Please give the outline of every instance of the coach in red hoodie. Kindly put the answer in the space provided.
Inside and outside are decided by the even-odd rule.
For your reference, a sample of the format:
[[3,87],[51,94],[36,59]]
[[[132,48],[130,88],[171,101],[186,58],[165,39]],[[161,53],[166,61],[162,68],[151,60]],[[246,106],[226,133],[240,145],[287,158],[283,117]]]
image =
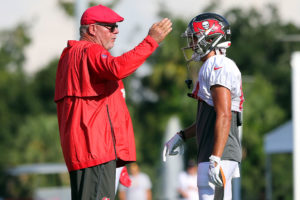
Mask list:
[[136,160],[134,136],[131,119],[125,101],[125,92],[122,80],[134,72],[151,55],[172,29],[172,22],[167,18],[153,24],[144,40],[133,49],[116,58],[108,52],[113,47],[119,31],[117,23],[125,20],[111,9],[102,5],[89,7],[81,16],[80,41],[68,41],[67,47],[62,52],[57,69],[55,91],[55,101],[57,105],[57,112],[61,142],[64,158],[70,174],[72,199],[96,200],[115,199],[115,168]]

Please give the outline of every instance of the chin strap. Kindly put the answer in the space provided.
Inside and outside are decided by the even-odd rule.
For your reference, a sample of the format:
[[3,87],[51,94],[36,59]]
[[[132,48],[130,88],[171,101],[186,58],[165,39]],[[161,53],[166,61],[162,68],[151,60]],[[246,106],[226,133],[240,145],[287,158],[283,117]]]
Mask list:
[[222,55],[226,56],[226,48],[215,48],[216,55]]
[[188,89],[191,89],[193,82],[190,76],[190,62],[193,60],[191,60],[187,62],[187,79],[185,80],[186,86],[187,84]]
[[185,80],[186,86],[187,84],[188,89],[191,89],[193,82],[190,76],[191,72],[190,74],[190,64],[192,61],[196,62],[200,62],[201,60],[201,56],[198,54],[194,52],[191,59],[188,61],[187,62],[187,79]]

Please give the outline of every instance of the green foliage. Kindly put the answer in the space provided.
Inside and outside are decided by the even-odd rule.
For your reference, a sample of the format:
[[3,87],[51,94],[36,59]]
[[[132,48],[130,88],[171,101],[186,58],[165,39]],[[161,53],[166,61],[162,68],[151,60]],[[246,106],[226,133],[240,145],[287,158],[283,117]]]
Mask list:
[[56,105],[54,101],[55,82],[57,63],[58,65],[58,59],[55,59],[50,62],[47,66],[36,73],[33,79],[30,83],[30,86],[29,86],[35,95],[35,96],[39,101],[38,100],[36,106],[39,110],[38,113],[43,113],[56,114]]
[[292,200],[293,198],[293,177],[294,179],[293,174],[292,155],[290,154],[276,154],[271,156],[271,160],[272,164],[271,168],[272,176],[272,199],[277,199]]
[[19,26],[14,29],[16,30],[1,32],[0,59],[0,91],[1,95],[0,102],[0,142],[0,149],[3,154],[0,158],[0,169],[8,165],[9,161],[5,159],[7,151],[10,150],[13,139],[17,136],[16,133],[18,127],[17,124],[21,123],[24,115],[31,111],[34,107],[30,90],[26,84],[27,81],[24,75],[21,67],[24,61],[24,56],[23,51],[30,40],[28,39],[26,26]]
[[63,9],[67,15],[72,16],[76,15],[75,14],[75,6],[73,2],[65,2],[61,0],[59,2],[59,4]]
[[246,101],[244,105],[244,113],[243,137],[242,141],[243,151],[242,172],[242,192],[244,196],[244,199],[256,199],[257,196],[261,196],[265,188],[264,178],[262,182],[262,177],[265,177],[265,156],[263,148],[263,142],[264,134],[282,123],[286,119],[284,110],[277,105],[275,100],[274,89],[270,83],[260,75],[256,75],[252,81],[248,83],[246,82],[243,89],[246,97]]
[[291,99],[290,86],[290,62],[289,64],[291,50],[292,51],[300,48],[300,43],[293,43],[292,47],[288,44],[281,41],[282,37],[286,37],[286,35],[293,34],[300,29],[290,24],[284,24],[280,23],[276,10],[271,6],[270,9],[266,9],[266,12],[270,12],[271,17],[269,21],[264,20],[262,16],[254,10],[250,10],[248,14],[237,9],[228,12],[226,16],[230,21],[232,25],[232,46],[228,52],[229,57],[233,58],[236,62],[244,75],[263,74],[265,75],[265,79],[274,84],[274,86],[278,86],[274,95],[280,107],[285,107],[287,112],[287,117],[291,117],[291,107],[289,99]]
[[[11,177],[7,177],[5,172],[8,168],[28,163],[63,162],[59,139],[58,129],[55,108],[55,104],[53,100],[54,94],[55,75],[57,60],[53,61],[44,69],[39,72],[31,79],[24,74],[22,67],[25,60],[24,51],[25,47],[29,44],[30,40],[27,34],[28,26],[18,26],[14,29],[1,32],[0,49],[0,91],[1,95],[0,102],[0,149],[1,153],[0,162],[0,196],[5,195],[12,197],[30,197],[33,188],[31,184],[36,178],[32,176],[26,178],[14,179]],[[51,179],[46,178],[45,182],[51,181]]]
[[[2,159],[6,160],[8,166],[17,166],[26,164],[43,163],[51,163],[64,162],[60,145],[58,130],[57,119],[56,115],[49,115],[41,114],[43,115],[30,116],[26,118],[17,131],[17,135],[11,143],[11,148],[7,148],[4,152]],[[67,177],[59,177],[65,175],[53,174],[48,175],[30,174],[22,174],[19,176],[6,176],[4,186],[2,186],[3,192],[5,196],[17,198],[20,197],[31,197],[32,193],[36,188],[46,186],[62,186]]]
[[60,144],[58,129],[57,119],[56,115],[46,115],[42,114],[42,115],[29,116],[22,124],[19,128],[17,132],[18,137],[13,140],[14,151],[7,152],[7,156],[11,158],[11,165],[24,164],[38,163],[57,162],[63,162],[63,159]]
[[25,47],[30,43],[30,39],[27,35],[28,25],[24,24],[16,27],[15,30],[11,31],[1,31],[0,34],[1,38],[0,45],[0,72],[8,70],[11,71],[16,70],[20,70],[22,69],[22,65],[25,59],[24,52],[23,54],[24,47]]

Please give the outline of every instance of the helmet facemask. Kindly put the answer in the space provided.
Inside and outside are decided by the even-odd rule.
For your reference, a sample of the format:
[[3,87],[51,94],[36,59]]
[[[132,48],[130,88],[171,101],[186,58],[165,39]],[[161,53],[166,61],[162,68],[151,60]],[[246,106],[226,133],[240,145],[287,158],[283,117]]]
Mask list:
[[187,46],[182,48],[184,55],[186,60],[189,61],[195,60],[195,58],[200,56],[200,58],[201,58],[208,54],[210,52],[208,51],[211,45],[211,42],[208,36],[209,32],[213,29],[213,25],[212,27],[204,32],[203,31],[195,32],[193,33],[188,27],[187,30],[182,35],[183,38],[184,36],[187,40]]

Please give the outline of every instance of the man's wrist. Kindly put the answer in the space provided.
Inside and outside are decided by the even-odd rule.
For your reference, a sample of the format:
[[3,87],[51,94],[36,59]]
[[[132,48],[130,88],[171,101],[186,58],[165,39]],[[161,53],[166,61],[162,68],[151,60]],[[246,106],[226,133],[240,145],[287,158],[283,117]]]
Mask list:
[[183,133],[186,133],[182,130],[177,133],[183,140],[184,142],[186,139],[185,134]]
[[212,154],[209,158],[209,160],[217,163],[220,163],[221,158],[217,156],[213,155]]

